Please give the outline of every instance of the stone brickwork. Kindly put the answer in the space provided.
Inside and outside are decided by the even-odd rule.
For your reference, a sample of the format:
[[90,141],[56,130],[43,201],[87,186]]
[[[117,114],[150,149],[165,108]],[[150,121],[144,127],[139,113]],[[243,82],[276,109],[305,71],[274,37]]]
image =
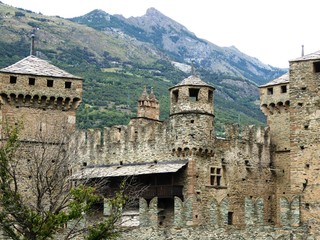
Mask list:
[[[133,209],[134,223],[128,223],[120,239],[269,239],[320,239],[319,225],[320,207],[319,197],[320,141],[320,99],[319,95],[320,69],[320,52],[308,57],[291,61],[289,73],[260,87],[261,99],[261,109],[267,117],[268,127],[248,126],[242,129],[237,125],[233,124],[225,126],[225,138],[216,138],[214,130],[214,88],[195,76],[190,76],[169,89],[171,102],[169,119],[159,122],[159,104],[153,91],[149,95],[145,87],[138,101],[137,117],[131,119],[128,125],[120,125],[102,129],[81,130],[74,140],[80,152],[78,159],[80,171],[76,174],[74,179],[88,178],[109,178],[111,186],[115,186],[122,177],[133,176],[146,188],[139,197],[137,209]],[[31,125],[30,129],[36,130],[38,119],[45,105],[45,116],[61,123],[66,120],[73,125],[74,111],[81,98],[81,86],[78,79],[71,80],[73,88],[58,93],[53,91],[51,95],[42,93],[46,87],[39,84],[39,92],[28,98],[23,89],[31,86],[21,86],[22,90],[12,90],[10,80],[10,73],[6,72],[1,74],[1,83],[4,87],[9,86],[11,90],[2,94],[2,116],[8,119],[23,116]],[[105,204],[104,215],[108,215],[109,208]],[[26,75],[24,81],[28,81],[30,75]]]

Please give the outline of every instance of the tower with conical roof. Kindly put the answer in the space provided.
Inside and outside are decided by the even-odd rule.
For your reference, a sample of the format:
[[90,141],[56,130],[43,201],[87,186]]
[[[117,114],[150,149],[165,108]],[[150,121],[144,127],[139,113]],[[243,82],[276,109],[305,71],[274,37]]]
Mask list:
[[213,96],[214,88],[206,83],[196,76],[192,75],[170,89],[170,96],[171,100],[170,111],[170,123],[173,135],[173,151],[182,151],[185,149],[194,153],[197,152],[211,152],[213,147],[214,133],[214,115]]
[[0,97],[2,125],[12,125],[21,123],[24,127],[20,134],[21,138],[28,141],[35,140],[39,132],[54,132],[54,129],[75,129],[76,114],[76,110],[81,101],[82,93],[82,79],[66,72],[52,65],[46,61],[31,55],[16,63],[0,70]]

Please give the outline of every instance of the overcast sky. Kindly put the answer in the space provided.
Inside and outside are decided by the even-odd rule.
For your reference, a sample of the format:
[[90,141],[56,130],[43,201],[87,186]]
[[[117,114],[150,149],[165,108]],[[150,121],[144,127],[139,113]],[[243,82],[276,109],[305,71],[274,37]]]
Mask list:
[[319,18],[320,0],[314,0],[194,0],[50,0],[0,0],[4,3],[48,15],[57,15],[67,18],[83,15],[95,9],[101,9],[110,14],[120,14],[126,17],[144,15],[148,7],[154,7],[165,15],[185,26],[199,37],[207,40],[221,47],[234,46],[244,53],[257,58],[264,63],[277,67],[288,67],[288,61],[301,56],[301,45],[304,45],[305,54],[311,53],[320,50],[320,35]]

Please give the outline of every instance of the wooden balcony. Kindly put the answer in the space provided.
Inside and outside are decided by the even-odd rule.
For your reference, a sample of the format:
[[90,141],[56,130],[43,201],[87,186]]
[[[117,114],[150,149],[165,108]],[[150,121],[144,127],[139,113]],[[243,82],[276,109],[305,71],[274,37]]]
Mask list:
[[[150,199],[154,197],[163,198],[172,198],[175,196],[182,198],[180,197],[184,196],[182,194],[183,186],[177,185],[154,185],[150,186],[145,186],[140,189],[143,189],[139,195],[139,197],[144,197],[142,198]],[[104,194],[106,197],[110,197],[114,195],[114,194],[119,189],[113,188],[107,188],[109,189],[105,189]],[[135,187],[131,189],[129,187],[126,191],[129,195],[135,192],[139,192],[140,190],[139,188]]]
[[151,186],[147,187],[145,191],[142,192],[141,197],[149,199],[154,197],[165,198],[171,198],[175,196],[180,197],[182,197],[182,194],[183,186],[173,185],[159,185],[155,186]]

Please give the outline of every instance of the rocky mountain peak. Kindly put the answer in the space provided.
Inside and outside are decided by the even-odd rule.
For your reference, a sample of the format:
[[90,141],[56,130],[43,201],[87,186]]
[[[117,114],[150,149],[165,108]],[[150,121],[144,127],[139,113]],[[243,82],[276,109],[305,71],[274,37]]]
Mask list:
[[150,16],[156,16],[167,17],[161,13],[161,12],[156,9],[152,7],[150,8],[148,8],[145,15]]
[[127,19],[127,21],[136,26],[144,29],[145,31],[150,32],[155,31],[155,29],[162,29],[169,32],[174,31],[178,32],[185,31],[189,32],[188,29],[179,23],[168,17],[156,9],[154,8],[151,8],[147,9],[146,14],[140,17],[131,17]]

